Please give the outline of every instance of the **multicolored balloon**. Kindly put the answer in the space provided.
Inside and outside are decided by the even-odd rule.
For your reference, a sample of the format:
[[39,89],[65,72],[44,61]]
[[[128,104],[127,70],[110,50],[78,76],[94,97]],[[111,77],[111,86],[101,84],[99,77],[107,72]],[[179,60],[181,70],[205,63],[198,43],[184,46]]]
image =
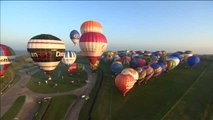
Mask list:
[[146,72],[145,81],[147,81],[152,78],[153,74],[154,76],[154,71],[152,67],[148,65],[143,67],[142,67]]
[[37,63],[40,68],[41,69],[45,72],[44,73],[48,75],[48,80],[51,80],[50,74],[57,66],[60,62],[64,55],[65,50],[65,46],[63,41],[62,41],[58,38],[52,35],[48,34],[42,34],[35,36],[30,39],[28,43],[27,51],[29,52],[34,62]]
[[70,34],[70,38],[74,44],[75,45],[77,45],[79,43],[80,35],[78,31],[76,30],[72,30]]
[[76,56],[77,56],[75,52],[71,51],[65,51],[64,58],[63,56],[62,61],[65,65],[69,66],[73,64],[76,60]]
[[124,94],[122,95],[125,96],[128,91],[132,89],[136,81],[132,76],[128,74],[123,74],[121,73],[117,75],[115,79],[115,84],[119,90],[120,91]]
[[176,65],[175,66],[175,61],[171,60],[167,60],[166,63],[166,67],[167,65],[166,70],[167,72],[173,69]]
[[10,64],[14,61],[15,57],[15,53],[13,49],[8,46],[1,44],[0,45],[0,74],[1,78],[4,78],[4,75],[6,71]]
[[157,77],[158,76],[162,73],[162,70],[161,66],[155,63],[156,64],[153,64],[149,65],[153,68],[154,72],[154,73],[153,77]]
[[145,70],[141,67],[139,67],[135,70],[138,72],[139,76],[138,82],[137,80],[138,85],[141,85],[142,81],[145,79],[146,75],[146,70]]

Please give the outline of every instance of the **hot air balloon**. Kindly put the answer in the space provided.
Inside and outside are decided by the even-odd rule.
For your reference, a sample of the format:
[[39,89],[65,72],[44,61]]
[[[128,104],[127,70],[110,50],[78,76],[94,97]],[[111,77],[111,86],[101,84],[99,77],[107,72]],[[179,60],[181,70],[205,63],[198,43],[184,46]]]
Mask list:
[[115,62],[113,62],[110,67],[111,72],[115,75],[119,74],[119,72],[120,74],[123,69],[123,66],[121,62],[117,61]]
[[184,55],[184,59],[183,57],[184,61],[187,61],[188,57],[193,56],[193,52],[189,50],[188,50],[186,51],[185,51],[183,55]]
[[86,21],[81,25],[80,30],[81,28],[81,34],[83,34],[87,32],[95,32],[102,33],[103,31],[102,26],[99,22],[92,20],[88,20],[90,21]]
[[122,95],[125,96],[128,91],[131,90],[135,83],[136,82],[132,76],[128,74],[123,74],[121,73],[117,75],[115,79],[115,83],[117,87],[119,90],[120,91],[124,94]]
[[80,48],[81,50],[88,59],[89,59],[90,63],[91,66],[93,70],[96,70],[99,63],[99,59],[100,57],[106,49],[107,47],[107,41],[106,37],[102,34],[97,32],[87,32],[83,34],[80,39]]
[[62,41],[58,38],[52,35],[48,34],[42,34],[35,36],[30,39],[28,43],[28,47],[27,50],[30,54],[34,62],[37,63],[41,70],[42,69],[47,76],[48,74],[48,80],[51,80],[50,74],[57,66],[60,62],[64,55],[65,50],[65,46],[63,41]]
[[173,69],[176,65],[175,66],[175,61],[171,60],[167,60],[166,63],[166,67],[167,65],[166,70],[167,72]]
[[162,69],[160,65],[155,63],[150,65],[153,69],[154,70],[154,74],[153,77],[155,77],[161,74],[162,73]]
[[141,85],[142,81],[145,79],[146,75],[146,70],[145,70],[141,67],[139,67],[135,70],[138,72],[139,76],[138,82],[137,80],[138,85]]
[[110,61],[111,62],[112,61],[114,56],[114,52],[112,51],[108,51],[107,53],[106,51],[105,57],[105,61]]
[[81,64],[74,63],[68,68],[68,72],[71,73],[75,73],[83,71],[85,69],[83,65]]
[[70,34],[70,38],[74,44],[75,45],[77,45],[79,43],[80,35],[78,31],[76,30],[72,30]]
[[130,60],[131,62],[131,57],[127,56],[125,56],[124,58],[123,56],[122,63],[125,65],[129,65]]
[[9,47],[5,45],[1,44],[0,45],[0,74],[1,78],[4,78],[4,75],[6,71],[9,66],[9,64],[11,64],[15,58],[15,53],[12,48]]
[[190,56],[187,60],[188,65],[192,67],[196,65],[200,62],[200,58],[197,56]]
[[129,64],[131,68],[135,68],[134,69],[138,67],[138,64],[136,60],[134,59],[132,59]]
[[162,62],[160,62],[156,63],[160,65],[162,69],[162,73],[166,72],[166,64],[165,64]]
[[148,65],[141,68],[145,69],[143,70],[147,70],[146,71],[145,81],[147,81],[152,78],[153,74],[154,76],[154,72],[153,68]]
[[142,67],[146,65],[147,64],[145,60],[140,58],[141,59],[137,59],[136,61],[137,63],[137,67]]
[[62,61],[65,65],[69,66],[73,64],[76,60],[76,53],[71,51],[65,51],[64,58],[63,56]]
[[171,56],[169,56],[165,59],[168,61],[169,60],[173,60],[175,64],[174,64],[173,68],[179,65],[180,61],[181,60],[177,57]]
[[177,53],[174,53],[169,56],[173,57],[177,57],[181,62],[183,60],[183,56],[182,58],[181,54]]
[[135,80],[137,81],[139,79],[139,75],[137,71],[131,68],[126,68],[124,69],[123,69],[121,73],[123,74],[127,74],[132,76],[134,79]]

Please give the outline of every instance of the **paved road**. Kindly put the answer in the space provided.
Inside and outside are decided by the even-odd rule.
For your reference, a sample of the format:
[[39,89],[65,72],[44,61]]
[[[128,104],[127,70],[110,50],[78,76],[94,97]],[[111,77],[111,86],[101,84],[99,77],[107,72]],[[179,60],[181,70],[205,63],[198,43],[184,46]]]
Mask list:
[[93,87],[95,86],[96,80],[97,75],[94,73],[90,73],[88,77],[89,82],[90,81],[84,88],[80,90],[75,92],[76,95],[78,96],[74,103],[70,106],[65,116],[65,120],[78,120],[79,114],[82,107],[85,101],[85,99],[83,99],[82,100],[81,95],[85,94],[83,95],[89,95],[92,90]]
[[89,95],[92,89],[95,84],[96,80],[96,75],[95,73],[91,73],[87,68],[86,71],[88,75],[88,79],[89,83],[82,87],[74,90],[61,93],[56,93],[46,94],[36,93],[29,90],[26,86],[30,79],[32,74],[33,74],[39,70],[37,69],[35,70],[30,72],[30,74],[28,73],[29,74],[25,73],[30,69],[22,69],[24,70],[20,70],[18,74],[21,76],[20,80],[14,85],[5,92],[1,97],[1,111],[0,116],[2,117],[7,110],[9,110],[9,109],[18,97],[24,95],[26,96],[26,100],[22,108],[16,117],[16,119],[25,120],[31,120],[39,108],[39,104],[37,102],[38,99],[48,96],[52,96],[69,95],[75,95],[78,97],[77,98],[74,102],[69,108],[65,116],[67,120],[78,120],[78,116],[81,108],[82,107],[85,100],[80,98],[81,95],[84,94]]
[[[6,111],[8,111],[11,106],[12,106],[16,99],[20,96],[25,95],[24,93],[29,90],[25,87],[27,83],[30,79],[30,75],[27,75],[26,72],[28,69],[22,69],[24,70],[20,70],[18,74],[21,76],[20,80],[16,83],[14,85],[10,86],[12,88],[10,88],[4,93],[0,97],[1,97],[0,100],[1,109],[0,116],[2,117]],[[32,74],[36,72],[38,71],[36,70],[32,72],[30,73]]]

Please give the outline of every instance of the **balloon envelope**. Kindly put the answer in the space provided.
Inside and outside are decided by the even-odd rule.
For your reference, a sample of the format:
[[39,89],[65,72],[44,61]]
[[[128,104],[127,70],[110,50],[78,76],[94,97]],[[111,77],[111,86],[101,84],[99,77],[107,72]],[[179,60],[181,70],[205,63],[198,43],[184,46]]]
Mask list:
[[87,32],[95,32],[102,33],[103,31],[102,26],[99,22],[92,20],[88,20],[90,21],[86,21],[83,23],[82,24],[80,28],[81,30],[81,34],[83,34]]
[[123,69],[121,73],[124,74],[130,75],[137,81],[139,77],[138,72],[135,70],[131,68],[125,68],[124,71]]
[[140,58],[140,59],[135,60],[137,61],[137,67],[142,67],[146,65],[147,64],[145,60]]
[[76,60],[76,53],[71,51],[65,51],[64,57],[63,57],[62,61],[65,65],[69,66],[75,62]]
[[65,48],[64,42],[62,41],[58,38],[52,35],[46,34],[42,34],[33,37],[29,40],[28,45],[27,51],[30,53],[31,57],[35,63],[37,63],[40,68],[40,69],[44,70],[45,74],[49,75],[49,78],[47,79],[51,80],[51,78],[49,74],[55,69],[63,57],[64,56]]
[[121,73],[117,75],[115,79],[115,84],[119,90],[120,91],[124,94],[122,95],[125,96],[128,91],[131,90],[135,83],[136,82],[132,76],[127,74],[121,74]]
[[105,36],[103,34],[95,32],[87,32],[83,34],[80,38],[80,48],[81,50],[88,59],[89,60],[91,65],[93,65],[90,67],[96,66],[98,65],[100,56],[101,56],[106,49],[107,47],[107,40]]
[[72,30],[70,34],[70,38],[74,44],[74,45],[78,44],[80,37],[80,35],[78,31],[76,30]]
[[187,61],[188,65],[192,67],[196,65],[200,62],[200,58],[197,56],[192,56],[188,58]]
[[152,78],[153,74],[154,76],[154,71],[152,67],[148,65],[143,67],[142,67],[146,72],[145,80],[147,81]]
[[161,74],[162,73],[162,69],[160,65],[155,63],[156,64],[151,64],[151,68],[152,67],[154,71],[154,75],[153,76],[155,77]]
[[15,53],[13,49],[8,46],[1,44],[0,45],[0,76],[2,76],[3,77],[6,71],[9,66],[9,64],[11,64],[15,58]]
[[110,67],[111,72],[114,74],[118,74],[123,70],[123,66],[121,62],[115,61],[117,62],[113,62]]

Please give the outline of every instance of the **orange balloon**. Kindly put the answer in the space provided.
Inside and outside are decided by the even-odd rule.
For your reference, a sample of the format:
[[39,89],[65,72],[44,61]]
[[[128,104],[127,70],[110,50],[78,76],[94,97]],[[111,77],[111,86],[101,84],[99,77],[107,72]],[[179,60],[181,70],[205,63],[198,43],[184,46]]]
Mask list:
[[134,79],[131,75],[127,74],[118,74],[115,79],[115,83],[117,87],[119,90],[120,91],[124,94],[122,95],[125,96],[128,91],[131,90],[134,85],[136,81],[135,79],[134,81]]
[[86,21],[81,25],[80,30],[81,28],[81,34],[88,32],[96,32],[103,33],[102,25],[98,22],[97,21],[89,20],[90,21]]

